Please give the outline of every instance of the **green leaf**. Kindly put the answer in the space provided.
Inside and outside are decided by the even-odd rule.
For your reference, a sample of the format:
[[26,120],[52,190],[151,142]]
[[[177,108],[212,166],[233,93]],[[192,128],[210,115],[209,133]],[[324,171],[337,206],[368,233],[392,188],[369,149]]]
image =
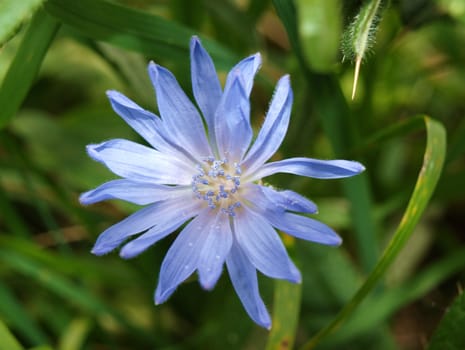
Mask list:
[[[195,34],[193,30],[158,16],[101,0],[50,0],[44,5],[47,11],[65,24],[70,26],[92,39],[101,40],[123,48],[137,51],[145,54],[163,58],[169,60],[183,60],[188,57],[190,37]],[[233,53],[213,41],[203,38],[202,42],[213,57],[217,66],[224,68],[230,68],[237,60]]]
[[42,10],[38,10],[34,16],[26,32],[18,50],[10,66],[2,84],[0,90],[0,128],[4,127],[15,114],[18,110],[35,78],[50,44],[58,28],[58,22]]
[[333,70],[335,65],[339,49],[339,44],[341,32],[341,25],[342,21],[341,14],[341,5],[339,0],[328,0],[324,1],[316,0],[297,0],[296,3],[299,33],[304,56],[312,69],[321,72],[327,72]]
[[324,338],[333,332],[352,315],[361,302],[366,298],[369,292],[375,287],[410,237],[416,225],[420,219],[433,193],[441,174],[446,154],[446,133],[444,127],[440,123],[425,116],[424,121],[426,126],[427,136],[427,142],[422,167],[418,177],[414,190],[402,219],[394,235],[374,269],[354,296],[344,307],[329,325],[316,334],[303,348],[307,350],[312,349]]
[[451,306],[449,307],[434,334],[429,345],[428,350],[450,350],[465,349],[465,335],[464,331],[465,323],[465,294],[461,293],[455,300]]
[[0,319],[0,350],[24,350],[24,349],[16,339],[4,323]]
[[294,284],[287,281],[279,280],[275,280],[275,286],[272,328],[268,340],[266,350],[283,349],[292,349],[297,328],[300,305],[302,286],[301,284]]
[[0,3],[0,47],[12,37],[18,29],[23,22],[37,10],[44,0],[24,0],[20,1],[14,0],[2,0]]

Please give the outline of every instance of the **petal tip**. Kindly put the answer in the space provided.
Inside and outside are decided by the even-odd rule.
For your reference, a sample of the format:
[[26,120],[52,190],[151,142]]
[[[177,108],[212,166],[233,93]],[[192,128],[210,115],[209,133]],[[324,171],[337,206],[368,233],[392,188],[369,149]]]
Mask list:
[[122,248],[119,253],[119,256],[124,259],[130,259],[134,257],[139,254],[133,252],[125,246],[125,247]]
[[332,243],[328,245],[336,246],[340,246],[343,242],[342,238],[338,235],[337,234],[335,238],[334,236],[334,239]]
[[159,287],[158,287],[155,293],[154,299],[155,305],[159,305],[163,303],[171,296],[172,292],[174,292],[174,288],[169,289],[167,290],[161,291]]
[[261,315],[260,319],[254,321],[258,324],[258,325],[270,331],[272,327],[272,322],[270,317],[266,311],[266,314],[262,315]]
[[102,145],[100,144],[90,144],[86,146],[86,150],[89,156],[95,160],[97,161],[101,161],[101,159],[98,148]]
[[107,97],[111,99],[116,97],[121,94],[118,91],[114,90],[107,90],[106,93]]
[[80,204],[83,205],[88,205],[92,203],[89,200],[89,191],[81,194],[78,199]]
[[190,43],[192,49],[196,48],[198,46],[196,45],[201,45],[201,42],[198,36],[197,35],[193,35],[191,38]]
[[96,244],[91,250],[91,253],[97,256],[101,256],[106,254],[113,249],[108,249],[107,247],[103,247],[99,245]]
[[157,65],[154,61],[150,61],[148,65],[148,69],[149,75],[152,79],[154,79],[158,77],[158,69],[159,65]]

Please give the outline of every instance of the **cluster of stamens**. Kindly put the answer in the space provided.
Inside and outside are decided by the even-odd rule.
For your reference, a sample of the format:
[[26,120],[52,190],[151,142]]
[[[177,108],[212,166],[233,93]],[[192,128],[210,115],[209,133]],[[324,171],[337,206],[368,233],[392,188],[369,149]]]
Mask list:
[[211,156],[203,160],[204,164],[197,164],[198,174],[194,175],[192,179],[192,190],[197,198],[206,201],[209,207],[213,209],[219,207],[221,211],[231,216],[235,215],[234,210],[240,206],[240,202],[236,201],[234,196],[238,191],[240,184],[241,167],[235,162],[231,167],[227,159],[217,160]]

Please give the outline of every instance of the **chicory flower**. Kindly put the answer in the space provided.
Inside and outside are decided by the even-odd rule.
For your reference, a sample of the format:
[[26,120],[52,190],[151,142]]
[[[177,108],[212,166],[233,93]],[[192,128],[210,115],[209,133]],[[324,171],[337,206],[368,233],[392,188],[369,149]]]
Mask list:
[[313,202],[290,190],[278,190],[262,184],[261,179],[277,173],[287,173],[321,179],[348,178],[363,171],[364,167],[358,162],[343,160],[320,160],[300,157],[266,163],[279,148],[287,131],[293,98],[289,76],[282,77],[278,82],[265,119],[256,139],[252,144],[253,131],[251,126],[249,97],[255,75],[261,64],[261,55],[255,54],[239,62],[229,73],[223,90],[218,79],[212,59],[202,46],[198,38],[193,37],[190,45],[192,86],[197,106],[193,104],[182,90],[171,72],[153,62],[149,64],[148,71],[155,89],[160,116],[143,109],[119,92],[111,91],[107,93],[114,111],[148,142],[150,147],[122,139],[115,139],[87,146],[90,157],[104,164],[119,177],[81,195],[80,200],[85,205],[109,199],[122,199],[145,207],[104,231],[98,238],[91,252],[97,255],[103,255],[122,245],[120,257],[133,258],[158,241],[181,228],[180,232],[163,260],[155,295],[156,305],[165,302],[183,281],[197,271],[201,287],[211,290],[218,280],[225,264],[233,285],[247,313],[259,325],[268,328],[272,327],[270,317],[258,291],[257,270],[269,277],[299,283],[302,279],[299,271],[289,257],[276,229],[298,238],[328,245],[340,245],[341,239],[330,227],[303,214],[315,213],[318,209]]

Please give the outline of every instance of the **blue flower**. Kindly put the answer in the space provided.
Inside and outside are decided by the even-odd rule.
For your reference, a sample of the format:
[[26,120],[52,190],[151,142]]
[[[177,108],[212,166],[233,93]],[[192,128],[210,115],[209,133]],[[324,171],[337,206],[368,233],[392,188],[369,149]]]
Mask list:
[[297,238],[329,245],[340,245],[341,239],[332,229],[320,222],[301,214],[313,214],[318,210],[313,202],[290,190],[278,190],[262,184],[261,179],[277,173],[287,173],[322,179],[347,178],[365,170],[361,163],[345,160],[320,160],[308,158],[293,158],[266,163],[281,145],[288,127],[293,97],[289,76],[282,77],[278,82],[262,127],[253,143],[249,99],[255,75],[261,64],[261,55],[255,54],[239,62],[229,73],[222,91],[212,60],[197,38],[193,37],[190,44],[192,87],[198,109],[187,97],[170,71],[152,62],[148,65],[148,71],[155,90],[161,117],[143,109],[119,92],[111,91],[107,93],[114,111],[148,142],[150,147],[122,139],[114,139],[98,144],[89,145],[87,149],[91,158],[104,164],[119,177],[81,195],[80,200],[85,205],[109,199],[122,199],[145,207],[104,231],[98,238],[92,252],[97,255],[103,255],[123,244],[119,255],[124,258],[132,258],[178,229],[182,228],[166,255],[162,264],[155,296],[156,305],[165,302],[180,284],[196,271],[202,288],[211,290],[218,280],[225,264],[234,288],[249,316],[259,325],[268,328],[272,327],[270,317],[259,293],[257,279],[257,270],[267,276],[297,283],[301,281],[301,274],[288,255],[275,228]]

